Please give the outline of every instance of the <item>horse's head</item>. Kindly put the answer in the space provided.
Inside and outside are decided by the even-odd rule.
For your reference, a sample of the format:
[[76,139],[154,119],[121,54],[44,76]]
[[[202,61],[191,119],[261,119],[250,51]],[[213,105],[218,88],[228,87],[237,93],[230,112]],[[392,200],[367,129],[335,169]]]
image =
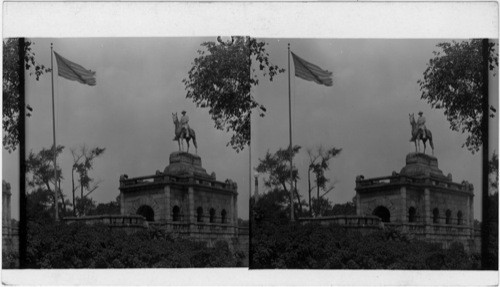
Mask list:
[[415,124],[414,113],[410,113],[412,114],[409,114],[409,119],[411,124],[414,125]]
[[174,124],[177,124],[178,122],[178,118],[177,113],[172,113],[172,117]]

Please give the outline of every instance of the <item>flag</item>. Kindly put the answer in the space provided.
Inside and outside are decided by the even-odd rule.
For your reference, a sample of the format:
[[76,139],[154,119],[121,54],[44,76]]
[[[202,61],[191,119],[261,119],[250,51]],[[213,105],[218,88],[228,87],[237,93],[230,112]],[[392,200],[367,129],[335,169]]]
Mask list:
[[299,57],[292,52],[291,52],[295,68],[295,76],[303,79],[308,81],[312,81],[318,84],[328,86],[332,86],[333,84],[332,76],[332,72],[327,71],[322,69],[314,64],[310,63]]
[[69,80],[76,81],[80,83],[89,85],[94,87],[96,84],[95,72],[90,70],[85,69],[84,67],[68,60],[58,54],[54,51],[56,58],[58,69],[58,75]]

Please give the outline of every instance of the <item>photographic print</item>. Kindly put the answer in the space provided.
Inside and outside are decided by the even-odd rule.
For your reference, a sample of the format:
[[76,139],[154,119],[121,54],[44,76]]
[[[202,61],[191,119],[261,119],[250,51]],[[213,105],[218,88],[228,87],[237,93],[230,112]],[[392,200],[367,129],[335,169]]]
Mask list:
[[[274,62],[289,71],[272,83],[265,83],[253,89],[253,95],[267,110],[266,117],[256,117],[252,127],[252,139],[256,147],[252,162],[255,172],[252,199],[251,268],[334,269],[411,269],[430,270],[481,269],[481,263],[497,270],[497,226],[490,226],[487,259],[481,258],[482,212],[482,187],[483,172],[490,175],[488,198],[492,224],[496,221],[498,207],[497,170],[498,122],[495,115],[498,102],[498,42],[478,39],[265,39]],[[482,127],[482,117],[491,117],[488,159],[489,171],[483,170],[482,144],[488,131]],[[490,100],[484,115],[485,90]],[[487,60],[487,76],[483,74],[485,56]]]
[[[216,50],[225,50],[226,41],[213,38],[148,38],[4,39],[4,79],[4,96],[20,100],[15,87],[21,84],[14,75],[18,70],[17,51],[22,44],[27,55],[22,64],[25,69],[26,157],[26,257],[22,259],[25,268],[140,268],[197,267],[241,267],[248,264],[248,162],[249,121],[243,113],[230,116],[214,104],[213,92],[197,86],[212,85],[222,90],[226,78],[217,76],[218,82],[210,82],[218,68],[210,70],[216,61],[225,57]],[[19,119],[18,102],[4,100],[4,109],[11,108],[14,112],[4,128],[4,148],[12,153],[18,149],[19,135],[11,132]],[[231,64],[238,64],[228,74],[239,73],[248,80],[249,64],[242,42],[234,43]],[[4,204],[8,204],[8,191],[18,189],[16,169],[4,168]],[[4,255],[4,268],[18,267],[14,242]],[[19,206],[11,205],[13,225],[17,223]],[[6,223],[9,238],[17,242],[13,227]],[[239,91],[241,98],[250,93],[247,89]],[[13,157],[4,150],[4,162]]]
[[489,2],[351,2],[5,2],[3,8],[3,34],[2,283],[21,285],[340,285],[498,285],[498,3]]

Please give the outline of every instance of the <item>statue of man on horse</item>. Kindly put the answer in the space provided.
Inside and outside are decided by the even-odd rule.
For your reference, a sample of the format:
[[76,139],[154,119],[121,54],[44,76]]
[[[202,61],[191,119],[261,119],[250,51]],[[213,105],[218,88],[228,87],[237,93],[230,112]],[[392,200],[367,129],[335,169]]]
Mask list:
[[431,131],[426,128],[425,124],[426,120],[424,116],[422,111],[419,112],[419,117],[417,121],[415,121],[414,114],[409,114],[410,123],[412,127],[412,131],[410,141],[415,143],[415,152],[420,152],[420,144],[419,140],[423,142],[424,148],[424,154],[426,149],[426,141],[429,140],[429,143],[432,149],[432,155],[434,151],[433,140]]
[[179,147],[179,151],[183,151],[183,144],[182,139],[186,140],[187,148],[187,152],[189,152],[189,148],[190,146],[189,142],[192,138],[195,149],[197,154],[197,148],[196,135],[193,129],[189,128],[189,118],[186,114],[186,111],[182,111],[182,116],[180,122],[178,119],[177,113],[172,113],[173,120],[175,127],[175,136],[173,140],[178,142]]

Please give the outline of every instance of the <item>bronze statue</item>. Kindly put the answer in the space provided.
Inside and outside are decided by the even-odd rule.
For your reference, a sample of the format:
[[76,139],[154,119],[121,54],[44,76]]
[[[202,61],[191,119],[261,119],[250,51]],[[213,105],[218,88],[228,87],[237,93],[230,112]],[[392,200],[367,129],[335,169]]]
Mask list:
[[187,152],[189,152],[189,148],[190,146],[189,142],[192,138],[195,149],[196,155],[197,153],[197,146],[196,135],[193,129],[190,128],[188,124],[189,119],[187,116],[185,111],[183,111],[183,116],[179,122],[178,118],[177,113],[172,113],[173,120],[175,127],[175,136],[173,140],[178,142],[179,147],[179,151],[183,151],[183,146],[182,139],[186,140],[187,146]]
[[426,141],[429,140],[429,143],[432,149],[432,155],[434,154],[434,150],[432,134],[430,130],[428,130],[425,126],[425,118],[421,115],[424,113],[420,112],[419,113],[420,117],[419,118],[419,122],[415,122],[414,114],[409,114],[410,123],[412,127],[412,129],[410,141],[415,143],[415,152],[420,152],[420,143],[417,141],[421,140],[423,142],[424,148],[424,152],[425,154],[426,146]]

